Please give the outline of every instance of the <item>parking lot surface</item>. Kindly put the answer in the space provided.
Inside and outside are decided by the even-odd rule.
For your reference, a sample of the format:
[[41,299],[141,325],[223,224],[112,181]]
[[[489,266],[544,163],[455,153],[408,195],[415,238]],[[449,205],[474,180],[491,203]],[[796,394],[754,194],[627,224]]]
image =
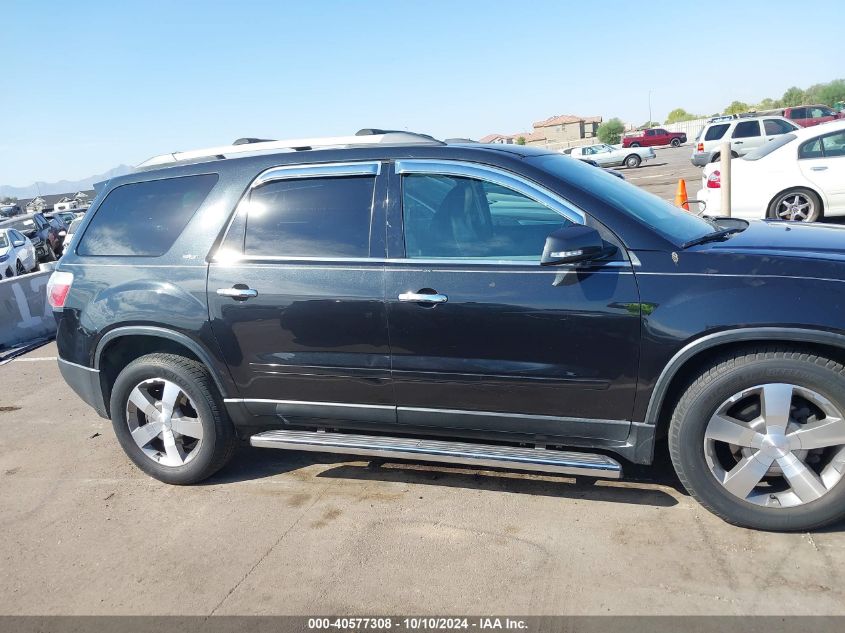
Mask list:
[[678,485],[664,457],[655,468],[629,468],[625,481],[596,483],[570,478],[364,460],[354,457],[243,448],[231,465],[203,485],[182,488],[159,483],[135,469],[121,451],[108,423],[83,404],[62,381],[55,360],[55,344],[46,345],[0,367],[0,614],[506,614],[845,614],[845,525],[812,534],[771,534],[730,527],[700,508]]
[[677,148],[668,147],[664,148],[655,148],[656,158],[643,163],[641,167],[632,169],[624,168],[620,169],[627,181],[644,189],[668,201],[673,202],[679,179],[685,179],[688,197],[693,199],[701,185],[701,179],[702,169],[693,165],[690,161],[692,147],[689,143]]

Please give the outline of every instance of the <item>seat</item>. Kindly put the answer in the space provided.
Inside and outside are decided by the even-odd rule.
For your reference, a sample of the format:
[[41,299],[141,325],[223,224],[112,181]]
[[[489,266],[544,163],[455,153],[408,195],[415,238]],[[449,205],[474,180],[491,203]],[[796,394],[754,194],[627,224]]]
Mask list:
[[493,234],[492,220],[488,203],[481,184],[463,179],[457,179],[455,187],[443,199],[430,224],[424,255],[439,257],[464,257],[481,256],[486,252]]

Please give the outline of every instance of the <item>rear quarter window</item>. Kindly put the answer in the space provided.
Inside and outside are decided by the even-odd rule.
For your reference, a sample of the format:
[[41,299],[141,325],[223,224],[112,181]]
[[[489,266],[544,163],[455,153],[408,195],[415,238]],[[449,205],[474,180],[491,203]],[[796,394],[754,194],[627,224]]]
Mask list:
[[706,132],[704,136],[705,141],[717,140],[722,138],[730,125],[731,124],[718,124],[716,125],[712,125]]
[[96,212],[84,233],[77,249],[77,254],[97,256],[161,256],[169,250],[218,180],[218,174],[205,174],[135,183],[119,186],[109,193]]

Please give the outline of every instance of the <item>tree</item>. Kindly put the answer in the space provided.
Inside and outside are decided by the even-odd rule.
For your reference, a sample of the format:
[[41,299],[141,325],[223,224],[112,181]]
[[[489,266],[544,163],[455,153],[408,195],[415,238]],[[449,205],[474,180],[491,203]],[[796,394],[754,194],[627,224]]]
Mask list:
[[666,122],[667,125],[679,122],[687,121],[696,119],[698,116],[688,112],[682,108],[676,108],[670,112],[667,116]]
[[656,127],[660,125],[660,123],[656,121],[646,121],[646,122],[639,126],[638,125],[638,129],[642,130],[651,128]]
[[519,136],[516,140],[516,144],[519,145],[525,145],[526,143],[526,138],[523,136]]
[[781,107],[781,104],[779,100],[774,100],[770,98],[764,98],[761,102],[757,104],[756,109],[762,111],[775,109]]
[[617,118],[612,118],[599,125],[597,132],[598,137],[601,142],[612,145],[620,142],[622,134],[625,128],[623,122]]
[[784,93],[781,99],[781,103],[783,107],[792,107],[800,105],[804,102],[804,91],[797,87],[793,86]]
[[845,100],[845,79],[838,79],[822,85],[818,90],[812,102],[828,105],[832,107],[836,102]]
[[734,101],[724,110],[724,114],[737,114],[749,111],[749,107],[746,103],[739,101]]

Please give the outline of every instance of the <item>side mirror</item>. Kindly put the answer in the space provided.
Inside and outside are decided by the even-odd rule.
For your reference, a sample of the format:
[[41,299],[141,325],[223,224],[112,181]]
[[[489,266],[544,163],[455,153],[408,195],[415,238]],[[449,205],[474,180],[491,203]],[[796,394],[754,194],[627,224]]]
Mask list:
[[582,262],[595,259],[604,253],[604,244],[597,230],[583,225],[574,225],[558,230],[547,236],[540,264],[544,266],[549,266],[570,263]]
[[25,245],[25,242],[20,240],[17,240],[12,242],[13,246],[17,248],[22,247]]

